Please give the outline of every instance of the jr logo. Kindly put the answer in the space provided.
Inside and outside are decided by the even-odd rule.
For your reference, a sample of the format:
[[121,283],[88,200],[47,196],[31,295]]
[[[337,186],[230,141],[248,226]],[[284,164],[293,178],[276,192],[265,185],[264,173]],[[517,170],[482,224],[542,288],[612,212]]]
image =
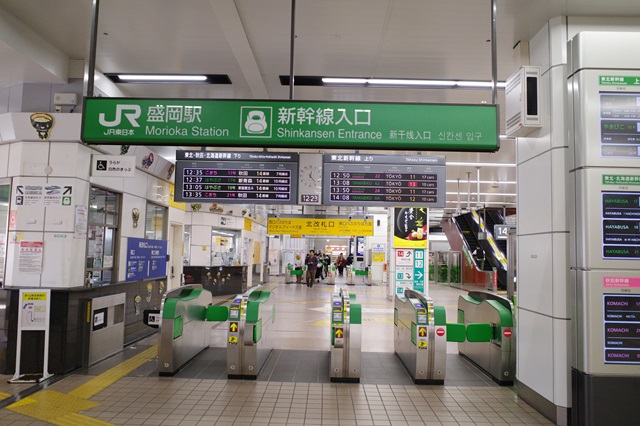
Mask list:
[[[116,104],[115,119],[112,121],[106,121],[104,112],[99,114],[99,122],[102,126],[109,127],[115,127],[120,125],[122,118],[123,113],[133,127],[141,127],[136,120],[140,117],[141,113],[141,107],[138,105]],[[130,111],[132,112],[125,112]]]

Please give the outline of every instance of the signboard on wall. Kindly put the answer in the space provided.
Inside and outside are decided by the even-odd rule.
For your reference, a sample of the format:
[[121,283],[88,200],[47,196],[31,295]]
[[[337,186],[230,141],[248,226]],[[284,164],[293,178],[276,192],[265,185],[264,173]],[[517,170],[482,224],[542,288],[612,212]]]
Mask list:
[[269,217],[267,223],[267,233],[271,235],[316,235],[339,236],[351,236],[356,235],[369,236],[373,236],[373,220],[351,219],[346,218],[334,219],[310,218],[287,218]]
[[492,152],[498,150],[497,105],[359,103],[306,101],[181,99],[86,98],[83,113],[82,140],[89,144],[201,146],[270,147],[307,148],[311,146],[330,148],[409,150],[485,151]]
[[93,155],[92,156],[92,165],[91,176],[112,177],[134,177],[136,168],[136,157],[123,155]]
[[406,208],[396,207],[394,211],[394,247],[399,248],[426,248],[428,236],[428,225],[427,210],[423,208]]
[[405,288],[423,292],[425,291],[425,249],[412,249],[395,249],[395,280],[396,294],[403,296]]
[[134,238],[129,237],[127,244],[126,273],[126,277],[125,281],[129,282],[147,279],[158,278],[166,276],[167,251],[168,247],[166,240],[154,240]]

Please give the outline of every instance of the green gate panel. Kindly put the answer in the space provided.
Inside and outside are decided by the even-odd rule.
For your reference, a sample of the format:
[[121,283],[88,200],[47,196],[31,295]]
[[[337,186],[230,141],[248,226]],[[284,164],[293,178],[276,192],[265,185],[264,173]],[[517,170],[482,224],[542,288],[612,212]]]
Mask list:
[[362,312],[361,305],[359,304],[351,304],[350,307],[350,318],[351,324],[362,324]]
[[229,310],[227,306],[208,306],[206,312],[206,320],[213,322],[223,322],[228,320]]
[[183,330],[183,320],[182,316],[178,316],[177,318],[174,318],[173,323],[173,339],[175,339],[179,338],[182,334]]
[[261,319],[254,325],[253,330],[253,342],[256,343],[260,341],[262,334],[262,319]]
[[460,323],[446,323],[447,335],[447,342],[465,342],[467,335],[467,331],[465,325]]
[[416,341],[417,329],[416,323],[412,322],[411,325],[411,341],[414,346],[416,345]]
[[446,311],[444,306],[435,306],[433,307],[434,311],[434,325],[439,325],[443,326],[447,324],[446,321]]
[[261,303],[260,302],[252,301],[248,301],[246,306],[246,322],[249,323],[256,323],[259,319],[259,311]]
[[473,323],[467,325],[467,340],[470,342],[490,342],[494,337],[494,333],[493,328],[491,324],[485,323]]

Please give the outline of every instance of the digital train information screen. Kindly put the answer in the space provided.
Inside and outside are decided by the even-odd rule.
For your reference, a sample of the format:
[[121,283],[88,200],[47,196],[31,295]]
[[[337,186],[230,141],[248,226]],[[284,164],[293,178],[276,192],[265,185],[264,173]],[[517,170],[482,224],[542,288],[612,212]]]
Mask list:
[[600,119],[601,141],[601,157],[640,157],[640,93],[614,93],[600,92]]
[[622,259],[627,260],[640,259],[640,192],[616,192],[602,191],[602,225],[603,259]]
[[444,156],[413,156],[349,154],[350,155],[325,154],[323,170],[323,199],[325,204],[332,205],[403,206],[437,207],[441,208],[445,207],[446,164]]
[[175,201],[187,202],[224,203],[255,203],[278,204],[293,204],[297,203],[298,154],[260,152],[256,153],[242,152],[238,153],[206,151],[177,151],[175,193]]
[[604,363],[630,364],[640,364],[640,295],[624,294],[604,294]]

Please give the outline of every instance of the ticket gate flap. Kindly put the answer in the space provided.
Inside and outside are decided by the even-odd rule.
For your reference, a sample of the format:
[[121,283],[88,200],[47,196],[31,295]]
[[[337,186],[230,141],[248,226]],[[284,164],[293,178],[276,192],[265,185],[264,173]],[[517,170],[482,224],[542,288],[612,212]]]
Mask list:
[[438,325],[442,326],[447,325],[446,318],[446,310],[444,306],[435,306],[433,307],[434,317],[434,325]]
[[355,301],[356,299],[356,294],[354,293],[349,293],[349,297],[350,301]]
[[502,327],[513,327],[513,316],[510,310],[506,308],[503,304],[496,300],[487,300],[486,303],[493,307],[497,311],[500,318],[500,323],[498,324]]
[[448,342],[456,342],[460,343],[465,341],[467,337],[467,331],[465,325],[461,323],[447,323],[446,328],[447,334],[446,332]]
[[482,300],[477,299],[468,294],[466,295],[461,295],[460,294],[459,299],[462,299],[469,303],[476,304],[474,305],[478,305],[483,302],[482,301]]
[[487,323],[472,323],[467,325],[467,342],[489,342],[494,339],[494,329],[491,324]]
[[350,304],[350,323],[353,324],[362,324],[362,312],[361,305],[359,304]]
[[255,290],[249,294],[248,299],[249,301],[253,301],[262,303],[267,301],[270,297],[271,292],[266,290]]
[[164,302],[162,314],[162,319],[173,319],[175,316],[177,307],[179,302],[186,302],[195,299],[200,296],[203,290],[202,288],[189,288],[187,289],[183,289],[178,296],[174,297],[167,297]]
[[205,317],[207,321],[214,322],[224,322],[228,320],[229,314],[229,310],[227,306],[219,306],[213,305],[206,308],[206,313]]

